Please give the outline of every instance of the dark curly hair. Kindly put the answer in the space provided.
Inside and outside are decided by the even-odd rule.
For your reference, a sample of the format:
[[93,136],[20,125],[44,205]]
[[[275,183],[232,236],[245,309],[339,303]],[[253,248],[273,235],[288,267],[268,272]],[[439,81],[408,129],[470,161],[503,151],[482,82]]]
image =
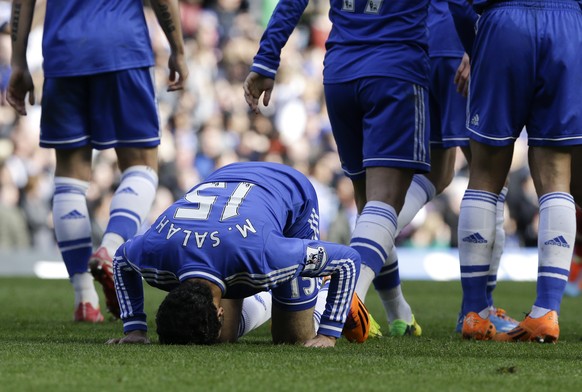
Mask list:
[[194,281],[184,281],[177,287],[170,291],[159,307],[156,316],[157,333],[161,344],[201,344],[208,345],[217,343],[221,327],[221,322],[217,315],[217,309],[213,302],[211,290],[206,284]]

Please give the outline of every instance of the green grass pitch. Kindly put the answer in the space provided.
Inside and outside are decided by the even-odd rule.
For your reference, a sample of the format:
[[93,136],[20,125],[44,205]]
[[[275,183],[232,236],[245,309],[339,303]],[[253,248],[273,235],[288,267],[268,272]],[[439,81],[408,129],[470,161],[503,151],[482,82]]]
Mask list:
[[[270,343],[268,324],[234,344],[207,347],[191,346],[160,346],[154,331],[150,335],[154,343],[147,346],[110,346],[103,344],[107,339],[122,335],[120,321],[108,321],[100,325],[76,324],[72,322],[72,288],[66,280],[42,280],[31,278],[0,278],[0,391],[353,391],[582,391],[582,298],[564,298],[560,320],[561,332],[559,344],[473,342],[464,341],[453,332],[460,301],[460,283],[403,281],[403,289],[424,332],[421,338],[384,338],[369,340],[363,344],[350,344],[344,338],[332,349],[310,349],[298,346],[275,346]],[[530,308],[535,296],[535,284],[530,282],[499,282],[495,297],[497,304],[519,319]],[[146,306],[151,327],[156,308],[165,294],[146,285]],[[366,302],[384,330],[388,327],[376,293],[372,292]]]

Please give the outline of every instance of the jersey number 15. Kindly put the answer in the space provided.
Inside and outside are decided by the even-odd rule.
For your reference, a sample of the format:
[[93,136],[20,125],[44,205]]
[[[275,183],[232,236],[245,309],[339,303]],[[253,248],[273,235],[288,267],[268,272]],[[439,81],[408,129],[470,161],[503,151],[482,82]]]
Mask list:
[[[219,188],[223,189],[227,187],[227,182],[214,182],[202,184],[187,194],[184,198],[189,202],[199,206],[177,208],[175,212],[174,218],[180,219],[203,220],[207,221],[219,195],[214,196],[208,195],[201,195],[200,191],[213,188]],[[254,185],[246,182],[242,182],[237,184],[223,208],[220,221],[224,221],[228,219],[239,215],[239,207]]]

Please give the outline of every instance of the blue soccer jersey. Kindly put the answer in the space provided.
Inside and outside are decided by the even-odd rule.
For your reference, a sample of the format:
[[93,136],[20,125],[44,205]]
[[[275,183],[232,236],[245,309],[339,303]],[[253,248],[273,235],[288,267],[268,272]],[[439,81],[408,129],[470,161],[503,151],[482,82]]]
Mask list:
[[[331,0],[329,16],[333,26],[326,44],[326,53],[324,61],[324,83],[342,83],[365,77],[383,76],[401,79],[424,86],[428,85],[427,27],[426,23],[429,0],[404,0],[400,1],[368,0]],[[274,78],[279,65],[281,51],[306,7],[308,0],[280,0],[262,37],[259,50],[253,61],[252,70],[265,76]]]
[[465,0],[448,0],[448,4],[450,12],[454,21],[455,27],[464,49],[467,54],[471,57],[475,36],[475,29],[478,18],[478,16],[471,5]]
[[154,65],[153,54],[141,0],[47,0],[43,37],[43,68],[46,77],[80,76],[133,68],[149,67]]
[[458,36],[454,21],[449,8],[448,0],[432,0],[430,4],[428,16],[429,46],[429,55],[431,58],[438,57],[456,57],[461,58],[464,53],[464,48]]
[[318,213],[314,190],[306,177],[284,164],[258,163],[236,163],[218,170],[161,214],[146,233],[127,242],[118,251],[114,262],[116,285],[125,332],[136,329],[146,329],[141,276],[151,285],[167,290],[174,288],[182,281],[193,278],[206,279],[221,288],[224,298],[242,298],[288,284],[295,278],[332,275],[325,313],[322,318],[319,333],[339,337],[349,309],[359,269],[360,257],[356,251],[347,246],[318,241]]

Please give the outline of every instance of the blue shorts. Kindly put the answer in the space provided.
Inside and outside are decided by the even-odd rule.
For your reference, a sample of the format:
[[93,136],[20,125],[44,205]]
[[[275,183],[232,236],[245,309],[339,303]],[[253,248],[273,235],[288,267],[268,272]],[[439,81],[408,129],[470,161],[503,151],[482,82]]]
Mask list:
[[379,77],[368,77],[354,80],[350,82],[324,85],[328,113],[343,170],[347,176],[353,179],[364,176],[366,167],[388,167],[414,169],[419,172],[428,172],[430,169],[428,121],[428,94],[425,88],[416,84],[395,78]]
[[50,78],[45,79],[43,88],[40,143],[41,147],[60,149],[76,148],[88,145],[100,150],[117,147],[154,147],[160,144],[160,130],[153,79],[150,69],[146,67],[85,76]]
[[454,83],[454,79],[457,69],[461,62],[461,58],[455,57],[436,57],[431,59],[431,72],[429,92],[430,126],[430,144],[431,148],[438,148],[465,147],[469,145],[469,139],[468,132],[466,128],[466,100],[461,94],[456,91],[456,86]]
[[300,311],[309,309],[315,306],[320,287],[321,287],[322,278],[298,277],[277,287],[272,290],[272,299],[275,306],[286,311]]
[[[287,311],[300,311],[314,307],[321,284],[321,278],[298,277],[290,281],[282,284],[272,290],[273,303],[280,308]],[[305,193],[305,205],[300,216],[296,220],[294,224],[284,229],[284,236],[290,238],[313,239],[319,239],[319,214],[317,194],[311,182],[304,176],[298,176],[294,178]]]
[[467,125],[472,139],[493,146],[512,145],[525,125],[530,146],[565,146],[582,144],[582,40],[582,12],[577,2],[560,0],[546,1],[516,1],[496,3],[485,10],[480,19],[473,52]]

